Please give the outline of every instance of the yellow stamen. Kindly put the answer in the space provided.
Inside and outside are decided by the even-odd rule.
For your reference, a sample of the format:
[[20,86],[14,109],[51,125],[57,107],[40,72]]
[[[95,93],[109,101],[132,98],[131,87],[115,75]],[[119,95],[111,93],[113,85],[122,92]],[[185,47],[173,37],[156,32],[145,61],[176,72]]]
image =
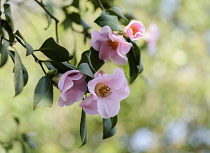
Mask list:
[[103,98],[108,96],[112,94],[110,93],[112,93],[110,88],[106,85],[102,84],[97,84],[95,88],[95,91],[97,95]]

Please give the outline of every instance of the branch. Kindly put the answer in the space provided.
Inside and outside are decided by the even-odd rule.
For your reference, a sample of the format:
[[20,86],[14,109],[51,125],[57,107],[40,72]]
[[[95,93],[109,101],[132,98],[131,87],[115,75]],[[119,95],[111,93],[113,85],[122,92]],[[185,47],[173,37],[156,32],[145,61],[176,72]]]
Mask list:
[[98,0],[99,5],[104,12],[106,10],[102,4],[100,0]]
[[41,6],[44,10],[55,22],[55,27],[56,39],[57,43],[59,43],[58,34],[58,24],[59,20],[49,12],[41,0],[41,2],[37,1],[39,0],[34,0],[35,2]]
[[[42,61],[38,59],[38,57],[32,53],[31,55],[32,55],[36,63],[38,63],[42,69],[46,76],[46,72],[42,64]],[[25,44],[23,44],[21,40],[16,36],[15,37],[17,41],[18,42],[25,48],[26,48]]]

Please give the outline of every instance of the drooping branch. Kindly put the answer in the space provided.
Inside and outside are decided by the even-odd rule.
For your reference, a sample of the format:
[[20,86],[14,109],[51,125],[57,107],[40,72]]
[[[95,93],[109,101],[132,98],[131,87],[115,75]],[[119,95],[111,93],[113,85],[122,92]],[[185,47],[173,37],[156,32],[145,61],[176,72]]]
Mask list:
[[36,3],[40,5],[40,7],[42,7],[45,12],[55,21],[55,27],[56,39],[57,43],[59,43],[58,32],[58,26],[59,20],[49,12],[45,6],[41,0],[41,2],[37,0],[34,0]]
[[[37,56],[32,53],[31,55],[32,55],[36,63],[38,63],[42,69],[42,70],[45,74],[46,76],[46,72],[42,64],[42,61],[40,60],[39,59]],[[26,47],[24,43],[23,45],[23,43],[19,38],[15,36],[16,39],[18,43],[20,43],[25,49]]]

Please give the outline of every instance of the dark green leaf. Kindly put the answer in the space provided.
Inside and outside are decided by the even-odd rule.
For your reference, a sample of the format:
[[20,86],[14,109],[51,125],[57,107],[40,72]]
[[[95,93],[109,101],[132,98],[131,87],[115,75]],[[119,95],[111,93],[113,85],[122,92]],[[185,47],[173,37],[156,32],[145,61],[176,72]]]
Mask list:
[[4,30],[6,30],[7,34],[8,32],[10,43],[10,45],[13,45],[15,39],[12,28],[10,26],[7,22],[6,20],[0,19],[0,23]]
[[86,63],[82,63],[78,66],[78,70],[82,73],[93,78],[93,74],[88,64]]
[[53,102],[53,88],[51,80],[48,76],[45,76],[41,78],[38,83],[35,89],[34,96],[34,100],[33,98],[34,103],[33,108],[34,110],[39,107],[51,107]]
[[73,57],[65,48],[59,45],[55,42],[53,38],[48,38],[43,44],[37,51],[40,51],[49,58],[53,60],[62,62],[65,61],[71,60]]
[[0,48],[0,67],[1,67],[7,62],[8,56],[8,50],[9,44],[6,40],[3,45],[0,44],[1,45]]
[[4,4],[4,11],[6,20],[10,26],[13,32],[14,28],[14,25],[11,13],[10,5],[8,4]]
[[82,108],[82,112],[80,126],[80,136],[82,141],[82,145],[79,147],[81,147],[87,143],[87,131],[86,118],[86,114]]
[[88,64],[92,71],[94,73],[99,70],[104,63],[104,61],[99,59],[99,55],[98,51],[97,51],[92,48],[90,50],[83,52],[82,57],[78,65],[80,65],[82,63],[88,63]]
[[127,21],[129,20],[125,17],[120,8],[116,7],[113,7],[111,8],[107,10],[106,10],[110,15],[114,15],[118,16],[118,17],[123,19]]
[[80,10],[79,0],[73,0],[72,4],[70,5],[73,6],[78,9]]
[[104,117],[103,122],[103,139],[105,139],[113,136],[116,132],[116,127],[113,127],[112,129],[112,122],[110,118],[106,118],[106,120]]
[[100,26],[102,27],[107,25],[108,26],[114,31],[122,31],[122,30],[119,24],[117,16],[111,15],[109,15],[104,12],[102,12],[100,16],[94,21],[96,23]]
[[118,119],[117,115],[115,116],[110,118],[111,120],[112,125],[111,129],[115,127],[117,123]]
[[128,53],[127,55],[128,59],[129,67],[130,80],[129,81],[131,85],[134,81],[143,70],[143,66],[141,58],[141,53],[140,49],[136,44],[135,42],[132,42],[133,45],[131,49]]
[[85,30],[88,30],[90,27],[81,17],[79,13],[74,12],[69,14],[67,12],[66,17],[62,24],[64,27],[64,29],[66,29],[70,27],[72,28],[72,24],[73,22],[79,25],[83,26],[84,31]]
[[67,71],[72,70],[76,70],[76,67],[68,63],[64,62],[50,61],[52,62],[44,62],[44,63],[50,71],[50,69],[57,69],[59,73],[65,73]]
[[31,45],[27,43],[27,42],[19,31],[17,30],[15,34],[16,35],[21,39],[24,41],[25,46],[27,50],[26,56],[27,56],[33,53],[34,51]]
[[20,123],[20,121],[18,117],[14,116],[13,118],[15,121],[18,126]]
[[15,90],[15,96],[16,96],[22,92],[24,85],[23,70],[23,65],[20,57],[17,51],[15,51],[15,58],[14,62],[15,62],[14,70],[14,74]]

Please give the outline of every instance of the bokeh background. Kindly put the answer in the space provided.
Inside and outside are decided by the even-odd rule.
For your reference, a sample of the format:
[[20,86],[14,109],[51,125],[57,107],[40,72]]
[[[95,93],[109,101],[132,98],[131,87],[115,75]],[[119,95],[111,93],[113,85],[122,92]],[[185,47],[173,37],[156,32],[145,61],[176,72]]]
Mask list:
[[[79,133],[79,127],[81,111],[77,103],[69,107],[59,107],[57,103],[59,95],[59,91],[55,88],[54,93],[54,102],[52,108],[40,108],[34,111],[32,110],[33,104],[33,95],[35,87],[39,79],[44,75],[39,65],[35,63],[33,57],[25,57],[25,49],[18,44],[15,45],[29,74],[29,81],[23,92],[14,98],[13,64],[10,59],[5,66],[0,69],[0,142],[8,142],[15,137],[19,133],[27,133],[34,144],[35,148],[29,151],[32,153],[143,153],[210,153],[210,120],[209,116],[210,110],[210,20],[210,0],[204,0],[200,1],[192,0],[117,0],[113,3],[124,11],[134,15],[136,20],[142,21],[147,29],[151,23],[155,23],[158,27],[160,32],[160,36],[157,42],[157,48],[155,53],[151,54],[146,46],[142,51],[142,58],[144,66],[144,71],[131,86],[131,93],[129,97],[121,102],[121,109],[118,116],[117,132],[115,136],[106,140],[102,140],[102,120],[100,115],[91,116],[87,114],[88,138],[88,143],[80,149],[81,143]],[[12,7],[13,18],[15,22],[15,29],[19,29],[26,39],[35,49],[40,47],[44,40],[55,35],[54,28],[54,22],[46,31],[47,23],[43,10],[33,0],[11,0],[10,3]],[[85,45],[83,42],[82,34],[74,32],[70,29],[65,30],[60,25],[59,30],[60,44],[66,48],[72,53],[75,49],[77,58],[79,61],[81,53],[90,47],[89,40]],[[90,32],[95,29],[100,30],[100,27],[93,22],[101,12],[100,8],[95,11],[92,6],[88,4],[88,1],[83,1],[81,6],[88,11],[82,14],[86,22],[93,27]],[[63,0],[59,1],[53,0],[43,2],[50,2],[54,4],[55,8],[55,15],[60,21],[64,21],[64,15],[59,8],[64,5],[71,2],[68,0]],[[12,153],[22,153],[22,149],[19,142],[14,142],[13,147],[10,151]],[[102,68],[107,72],[111,74],[116,66],[112,63],[107,63]],[[19,125],[18,127],[13,117],[19,118]],[[137,40],[138,45],[143,45],[143,40]],[[0,153],[6,152],[0,144]]]

